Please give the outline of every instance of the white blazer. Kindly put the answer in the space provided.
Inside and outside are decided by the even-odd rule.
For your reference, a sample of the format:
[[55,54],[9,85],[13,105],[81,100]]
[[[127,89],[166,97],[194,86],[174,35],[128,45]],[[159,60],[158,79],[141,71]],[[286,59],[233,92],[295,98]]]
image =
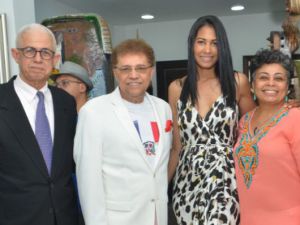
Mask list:
[[161,153],[155,168],[150,165],[146,158],[144,148],[139,136],[127,110],[123,102],[118,87],[113,93],[95,98],[91,100],[80,110],[75,140],[74,157],[76,164],[76,168],[79,196],[85,222],[86,225],[153,225],[156,212],[158,225],[167,225],[167,188],[168,184],[167,177],[167,167],[172,138],[172,131],[166,127],[167,121],[173,119],[169,105],[164,101],[156,97],[146,94],[153,107],[160,134],[158,149]]

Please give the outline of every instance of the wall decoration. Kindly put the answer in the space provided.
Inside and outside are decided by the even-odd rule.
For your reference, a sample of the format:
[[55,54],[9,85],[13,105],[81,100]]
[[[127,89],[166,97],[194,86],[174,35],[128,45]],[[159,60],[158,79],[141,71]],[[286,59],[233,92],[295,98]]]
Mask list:
[[287,15],[282,24],[282,28],[284,33],[284,35],[288,43],[289,48],[292,55],[299,47],[300,29],[299,31],[300,11],[300,0],[285,0],[286,5],[286,9]]
[[[112,51],[110,30],[107,23],[101,16],[94,14],[76,14],[74,15],[70,15],[60,16],[44,20],[42,24],[52,30],[55,35],[58,45],[58,50],[61,54],[61,63],[67,60],[77,63],[86,68],[90,76],[90,78],[93,83],[94,87],[89,94],[91,98],[111,92],[114,88],[114,81],[111,70],[110,61],[111,50]],[[57,68],[59,68],[58,64]]]

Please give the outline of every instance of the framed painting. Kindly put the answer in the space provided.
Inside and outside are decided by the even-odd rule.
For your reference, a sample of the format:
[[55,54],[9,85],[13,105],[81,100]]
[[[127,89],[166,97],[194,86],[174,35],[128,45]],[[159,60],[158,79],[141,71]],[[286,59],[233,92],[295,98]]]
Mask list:
[[[59,16],[47,19],[42,22],[42,24],[48,27],[54,33],[58,45],[57,50],[62,55],[60,64],[67,60],[78,64],[82,66],[87,70],[94,87],[89,93],[90,98],[109,93],[114,89],[114,80],[111,69],[110,61],[110,57],[112,49],[111,42],[111,36],[108,25],[102,17],[96,14],[76,14],[72,15]],[[59,66],[55,67],[59,69]]]

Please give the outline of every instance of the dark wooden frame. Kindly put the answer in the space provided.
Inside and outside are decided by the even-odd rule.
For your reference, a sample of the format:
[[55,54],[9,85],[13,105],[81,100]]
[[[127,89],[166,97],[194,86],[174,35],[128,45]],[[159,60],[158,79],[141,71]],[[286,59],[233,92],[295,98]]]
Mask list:
[[166,101],[168,101],[168,87],[170,83],[174,80],[182,77],[186,75],[187,73],[187,60],[175,60],[173,61],[160,61],[156,63],[157,89],[157,96],[165,100]]
[[251,61],[254,56],[255,55],[247,55],[243,56],[243,73],[246,74],[250,82],[251,73],[250,75],[250,67]]

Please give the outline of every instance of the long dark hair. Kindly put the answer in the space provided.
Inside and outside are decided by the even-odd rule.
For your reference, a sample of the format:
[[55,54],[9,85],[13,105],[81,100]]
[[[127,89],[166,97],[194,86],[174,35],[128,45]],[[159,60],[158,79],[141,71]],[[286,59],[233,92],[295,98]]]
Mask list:
[[191,28],[188,39],[188,72],[187,77],[184,83],[180,98],[184,105],[185,105],[189,98],[190,98],[192,105],[195,105],[199,96],[197,90],[197,68],[195,59],[194,54],[194,45],[197,34],[199,29],[206,25],[211,26],[215,30],[217,41],[218,54],[218,58],[217,62],[215,66],[215,71],[220,83],[221,87],[222,94],[226,97],[226,105],[234,109],[235,109],[236,99],[236,85],[233,68],[231,54],[227,37],[226,32],[222,23],[216,16],[209,15],[198,18]]

